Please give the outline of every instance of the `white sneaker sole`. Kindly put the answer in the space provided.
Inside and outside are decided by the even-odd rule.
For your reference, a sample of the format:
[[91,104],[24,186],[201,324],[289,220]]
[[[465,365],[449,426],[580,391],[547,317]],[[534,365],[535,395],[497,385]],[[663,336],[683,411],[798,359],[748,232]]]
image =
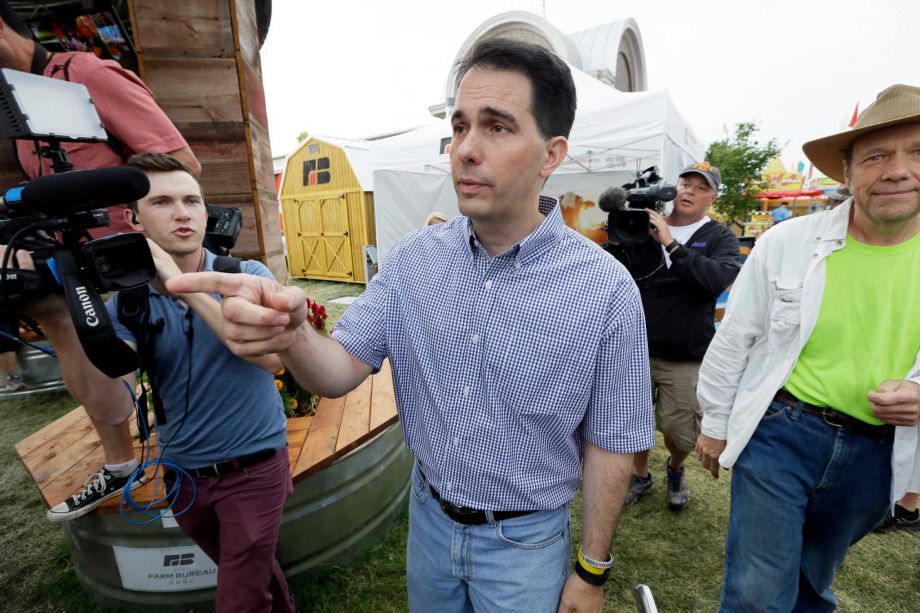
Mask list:
[[[66,501],[48,510],[45,517],[52,522],[60,522],[72,520],[81,517],[90,513],[100,506],[104,502],[116,496],[121,496],[123,488],[121,488],[100,499],[94,504],[72,511],[67,511]],[[133,482],[131,490],[133,490],[143,485],[146,481],[142,479]],[[54,511],[60,507],[64,510],[61,511]]]

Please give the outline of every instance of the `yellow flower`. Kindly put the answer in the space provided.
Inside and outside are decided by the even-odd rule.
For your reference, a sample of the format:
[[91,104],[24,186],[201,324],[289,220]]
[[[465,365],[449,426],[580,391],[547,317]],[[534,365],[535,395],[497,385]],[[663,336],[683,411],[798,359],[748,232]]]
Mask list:
[[287,408],[292,409],[293,409],[297,408],[298,404],[295,398],[289,398],[287,401]]
[[285,374],[285,370],[283,367],[276,373],[274,374],[277,376],[281,376]]
[[276,388],[280,391],[283,389],[284,385],[283,381],[279,380],[276,379],[275,382]]

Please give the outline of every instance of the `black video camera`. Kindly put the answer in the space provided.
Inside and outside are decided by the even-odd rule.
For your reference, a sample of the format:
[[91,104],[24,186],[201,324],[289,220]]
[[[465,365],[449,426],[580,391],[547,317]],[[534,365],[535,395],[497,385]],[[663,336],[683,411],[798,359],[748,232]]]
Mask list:
[[663,202],[672,201],[676,196],[676,187],[665,182],[657,173],[657,167],[652,166],[637,174],[635,180],[622,186],[608,189],[599,197],[598,206],[608,214],[606,229],[610,243],[628,244],[639,243],[648,239],[651,225],[648,210],[653,210],[661,215]]
[[[3,69],[0,73],[0,131],[6,138],[35,140],[42,156],[52,160],[53,175],[37,178],[6,191],[0,202],[0,244],[7,245],[0,266],[0,314],[11,315],[53,293],[63,293],[79,339],[90,361],[105,374],[113,378],[134,371],[139,365],[135,352],[117,337],[99,293],[127,289],[148,283],[155,278],[155,266],[145,239],[141,234],[118,234],[91,241],[87,230],[110,224],[106,207],[138,200],[149,192],[149,181],[141,170],[125,167],[73,171],[60,142],[104,142],[107,136],[84,85]],[[30,252],[35,269],[22,269],[15,254],[18,249]]]

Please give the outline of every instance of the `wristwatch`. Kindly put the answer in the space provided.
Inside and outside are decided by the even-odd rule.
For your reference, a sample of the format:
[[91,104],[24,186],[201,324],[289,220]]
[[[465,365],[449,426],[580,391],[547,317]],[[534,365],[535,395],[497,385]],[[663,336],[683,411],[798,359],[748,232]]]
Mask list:
[[675,238],[665,248],[665,249],[669,255],[673,254],[681,245]]

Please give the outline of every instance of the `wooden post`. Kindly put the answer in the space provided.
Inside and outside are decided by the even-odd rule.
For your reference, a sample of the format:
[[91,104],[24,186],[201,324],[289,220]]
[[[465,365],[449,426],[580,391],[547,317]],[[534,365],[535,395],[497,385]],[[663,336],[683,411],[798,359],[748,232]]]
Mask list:
[[275,190],[261,70],[255,0],[194,0],[178,3],[161,0],[132,0],[132,20],[141,73],[160,105],[177,126],[202,164],[202,184],[208,203],[242,208],[244,218],[243,230],[233,254],[240,257],[262,260],[279,280],[287,280],[287,270],[282,248],[279,212]]

